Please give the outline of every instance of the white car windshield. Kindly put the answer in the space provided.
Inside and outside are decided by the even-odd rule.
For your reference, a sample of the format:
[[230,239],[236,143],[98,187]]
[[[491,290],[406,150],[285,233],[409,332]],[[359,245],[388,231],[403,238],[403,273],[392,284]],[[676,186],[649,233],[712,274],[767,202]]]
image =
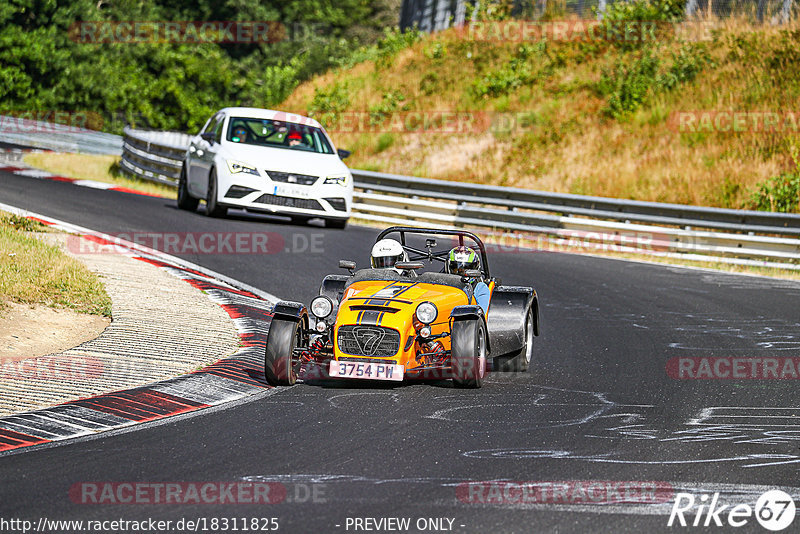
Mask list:
[[305,125],[276,120],[241,117],[232,117],[229,123],[226,139],[231,142],[252,145],[297,150],[325,154],[333,154],[333,150],[321,129]]

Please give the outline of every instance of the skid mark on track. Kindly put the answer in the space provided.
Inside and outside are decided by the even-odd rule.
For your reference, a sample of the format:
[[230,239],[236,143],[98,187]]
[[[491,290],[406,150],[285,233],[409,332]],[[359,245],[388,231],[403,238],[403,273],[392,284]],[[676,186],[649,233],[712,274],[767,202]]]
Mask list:
[[[428,418],[457,423],[479,424],[482,416],[502,421],[496,413],[514,414],[502,431],[490,433],[498,436],[498,444],[519,443],[537,439],[536,447],[514,446],[492,447],[463,452],[464,457],[487,460],[520,460],[541,459],[566,460],[595,463],[642,465],[691,465],[723,463],[742,468],[759,468],[800,464],[800,455],[793,454],[800,439],[800,408],[723,406],[702,407],[677,428],[670,428],[663,423],[665,414],[662,407],[615,403],[604,394],[562,390],[557,397],[549,393],[539,393],[529,402],[520,402],[520,398],[497,396],[494,403],[469,404],[435,410]],[[569,431],[555,439],[549,447],[542,449],[536,429],[563,427]],[[709,447],[709,443],[736,446],[732,452]],[[551,412],[540,410],[549,406],[560,408]],[[581,443],[581,449],[575,450],[575,443]],[[530,424],[518,424],[526,420]]]
[[397,392],[389,391],[361,391],[357,392],[353,392],[338,394],[331,396],[327,400],[331,407],[336,408],[341,408],[345,407],[344,402],[363,396],[374,396],[386,398],[395,404],[400,402],[399,394]]
[[618,410],[628,406],[632,408],[648,408],[652,405],[626,405],[609,401],[605,393],[561,389],[542,386],[528,385],[529,391],[515,394],[503,393],[494,394],[482,393],[478,402],[471,403],[465,402],[463,398],[451,396],[435,397],[436,401],[457,402],[457,406],[439,408],[425,418],[454,423],[479,424],[489,418],[496,423],[508,422],[508,426],[500,426],[496,432],[502,433],[517,432],[526,432],[535,429],[566,427],[584,425],[596,420],[613,410]]

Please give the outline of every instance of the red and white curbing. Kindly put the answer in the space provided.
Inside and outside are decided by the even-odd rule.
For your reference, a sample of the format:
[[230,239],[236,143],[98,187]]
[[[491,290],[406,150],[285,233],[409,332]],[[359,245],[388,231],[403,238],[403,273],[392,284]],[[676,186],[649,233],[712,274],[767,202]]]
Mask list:
[[230,315],[240,336],[242,348],[234,354],[198,371],[151,385],[73,401],[47,408],[0,418],[0,455],[23,448],[89,435],[168,417],[238,400],[269,388],[263,376],[263,359],[264,345],[276,297],[252,287],[172,256],[128,242],[121,243],[118,239],[42,215],[29,212],[0,203],[0,210],[27,217],[67,232],[80,234],[102,242],[126,247],[131,257],[157,266],[203,291]]
[[2,166],[0,171],[9,172],[16,175],[34,178],[70,183],[75,185],[97,189],[109,190],[135,194],[154,197],[161,197],[158,195],[144,192],[124,187],[117,186],[113,184],[91,180],[79,179],[56,175],[42,170],[27,167],[13,166]]

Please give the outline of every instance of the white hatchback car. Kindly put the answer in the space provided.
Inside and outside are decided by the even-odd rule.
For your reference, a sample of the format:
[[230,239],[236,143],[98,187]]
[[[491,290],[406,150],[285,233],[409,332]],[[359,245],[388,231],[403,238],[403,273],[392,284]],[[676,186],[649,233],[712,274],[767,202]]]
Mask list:
[[299,223],[317,217],[323,218],[329,227],[344,228],[351,213],[353,181],[350,171],[342,160],[350,154],[347,150],[336,150],[329,136],[318,122],[308,117],[277,111],[255,108],[234,107],[222,109],[209,119],[199,134],[191,140],[180,176],[178,191],[178,207],[195,211],[201,198],[206,201],[206,214],[215,217],[226,216],[228,208],[242,208],[250,211],[287,215]]

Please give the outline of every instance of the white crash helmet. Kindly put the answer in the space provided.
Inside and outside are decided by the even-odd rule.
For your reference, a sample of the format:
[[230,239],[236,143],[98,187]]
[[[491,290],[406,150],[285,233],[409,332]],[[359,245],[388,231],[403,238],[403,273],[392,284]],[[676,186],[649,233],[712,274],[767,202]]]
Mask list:
[[382,239],[373,246],[371,253],[371,266],[375,269],[387,269],[391,268],[402,275],[402,271],[393,267],[398,262],[408,261],[408,255],[399,242],[393,239]]

